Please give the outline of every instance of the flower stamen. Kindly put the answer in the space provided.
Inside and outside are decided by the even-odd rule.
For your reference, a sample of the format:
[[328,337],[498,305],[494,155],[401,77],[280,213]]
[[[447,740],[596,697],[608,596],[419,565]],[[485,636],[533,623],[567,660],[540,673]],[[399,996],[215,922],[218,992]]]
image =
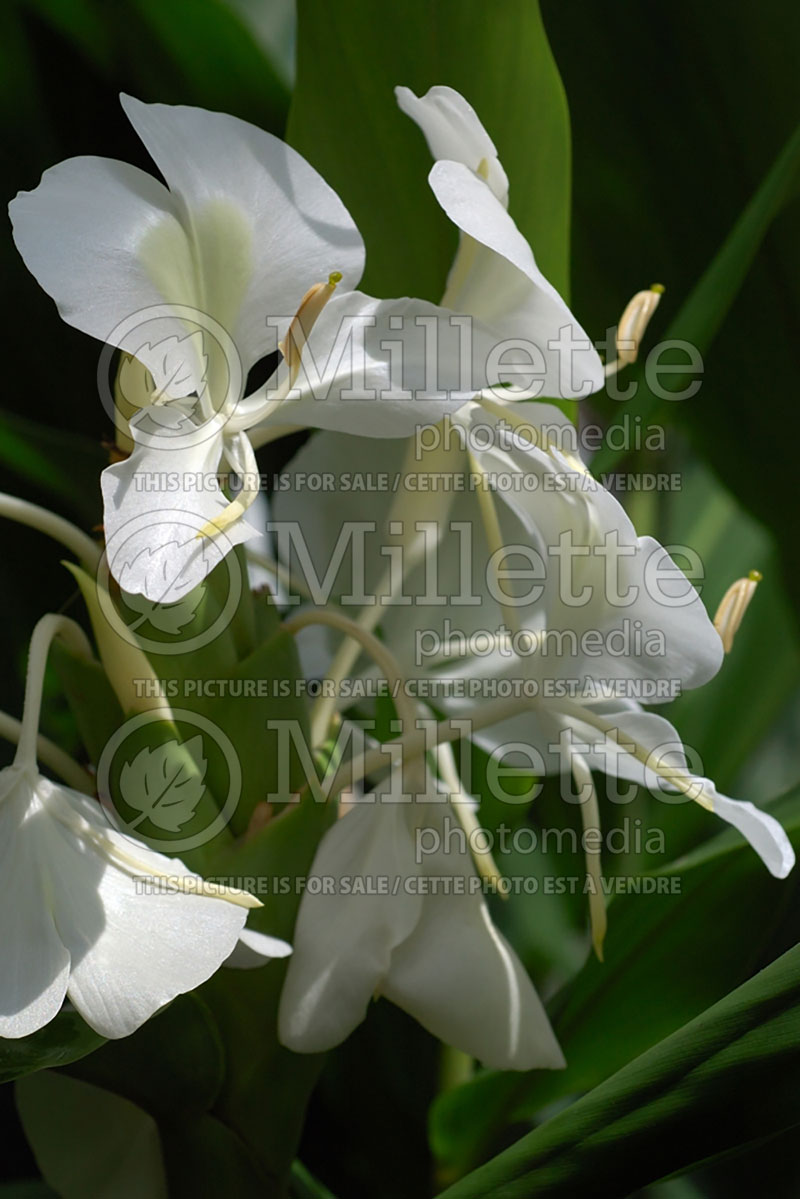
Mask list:
[[722,639],[725,654],[731,651],[735,636],[741,624],[747,609],[755,593],[756,587],[763,577],[758,570],[751,570],[746,577],[738,580],[729,587],[719,605],[713,620],[714,627]]
[[662,284],[654,284],[648,289],[636,293],[629,302],[619,320],[615,340],[617,358],[604,367],[607,378],[620,370],[636,361],[644,334],[665,290]]

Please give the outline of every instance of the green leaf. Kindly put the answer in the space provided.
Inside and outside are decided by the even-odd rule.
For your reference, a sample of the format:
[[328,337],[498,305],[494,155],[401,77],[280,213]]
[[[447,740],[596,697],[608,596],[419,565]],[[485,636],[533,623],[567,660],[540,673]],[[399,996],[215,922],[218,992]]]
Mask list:
[[800,950],[798,946],[562,1112],[441,1194],[443,1199],[528,1199],[532,1195],[569,1199],[585,1190],[595,1196],[624,1196],[655,1180],[800,1124],[800,1095],[796,1083],[800,1060]]
[[[615,1070],[721,998],[772,956],[800,937],[800,921],[796,913],[797,879],[773,880],[751,848],[728,829],[689,856],[650,878],[651,894],[630,894],[614,899],[609,908],[609,927],[603,964],[593,957],[552,1002],[553,1024],[568,1063],[565,1071],[520,1073],[481,1071],[472,1081],[440,1096],[431,1113],[431,1141],[447,1172],[461,1172],[489,1153],[507,1124],[530,1119],[551,1102],[594,1087]],[[785,826],[795,846],[800,848],[800,791],[799,787],[769,809]],[[677,821],[685,814],[679,806],[671,812]]]
[[0,1039],[0,1083],[7,1082],[44,1068],[61,1066],[85,1057],[104,1044],[104,1038],[90,1028],[76,1012],[62,1011],[48,1024],[36,1033],[24,1038],[11,1040]]
[[297,1161],[292,1164],[290,1191],[293,1199],[335,1199],[332,1193],[314,1178],[301,1162]]
[[50,659],[75,717],[79,733],[91,761],[97,763],[107,742],[123,721],[123,712],[101,665],[72,653],[61,640],[55,640],[50,651]]
[[88,1061],[68,1070],[71,1077],[83,1079],[113,1096],[122,1096],[157,1121],[170,1196],[182,1199],[204,1193],[263,1194],[264,1180],[246,1146],[212,1113],[222,1091],[227,1065],[217,1022],[203,998],[196,993],[179,997],[168,1007],[125,1040],[109,1042],[94,1061]]
[[[661,533],[664,543],[690,546],[703,565],[702,599],[712,615],[729,585],[755,567],[764,575],[732,647],[716,677],[700,689],[684,692],[667,713],[689,746],[700,754],[706,772],[724,792],[752,799],[741,787],[740,771],[771,732],[800,684],[800,643],[795,615],[782,583],[778,551],[772,537],[747,512],[704,466],[684,469],[681,491],[675,493]],[[774,794],[784,788],[792,775],[758,795]]]
[[544,273],[563,293],[567,287],[570,194],[569,121],[564,93],[535,0],[506,0],[493,6],[489,19],[484,0],[404,0],[403,5],[377,5],[368,0],[299,0],[297,81],[288,124],[288,138],[342,196],[364,236],[368,250],[364,289],[379,295],[416,295],[436,301],[441,297],[456,242],[455,231],[439,209],[426,183],[431,159],[420,130],[396,107],[393,90],[400,83],[420,94],[433,85],[450,85],[464,94],[488,129],[511,181],[510,212],[531,242]]
[[121,1040],[110,1040],[92,1057],[69,1067],[67,1074],[124,1096],[158,1119],[170,1119],[178,1112],[185,1116],[198,1115],[211,1109],[222,1086],[225,1066],[222,1047],[215,1021],[207,1005],[196,992],[179,997],[130,1036]]
[[[23,0],[25,5],[43,19],[109,80],[118,83],[121,78],[132,79],[131,87],[144,99],[195,104],[235,114],[278,132],[284,125],[289,98],[286,87],[268,56],[232,7],[221,0],[174,0],[167,6],[156,0],[128,0],[122,9],[110,10],[99,0]],[[210,60],[215,64],[212,72],[207,68]]]
[[[286,118],[289,96],[285,85],[264,51],[231,6],[219,0],[172,0],[168,6],[157,0],[130,0],[131,15],[139,20],[131,22],[142,51],[148,38],[151,51],[150,63],[137,63],[142,80],[158,99],[200,104],[208,108],[230,112],[280,133]],[[155,72],[161,58],[171,77],[167,80],[159,79]],[[112,15],[110,22],[113,28],[117,24]]]
[[[773,221],[789,201],[796,198],[800,179],[800,126],[798,126],[723,244],[664,334],[664,340],[682,339],[706,354],[740,290],[752,263]],[[677,416],[686,418],[691,426],[712,432],[709,426],[713,420],[713,439],[719,437],[716,406],[703,401],[702,393],[697,401],[688,400],[679,406]],[[626,407],[628,418],[640,416],[644,423],[662,413],[666,401],[649,390],[644,378],[640,378],[638,394]],[[599,451],[593,462],[593,470],[601,473],[612,468],[625,452],[606,448]],[[726,452],[718,456],[725,458],[728,469],[737,467],[730,460],[732,449],[744,470],[749,464],[742,453],[751,447],[724,437]],[[697,376],[677,373],[669,377],[668,390],[679,393]]]
[[166,1199],[168,1191],[157,1127],[153,1119],[131,1102],[115,1094],[56,1072],[42,1071],[17,1082],[15,1089],[16,1102],[26,1136],[33,1149],[43,1176],[63,1199],[85,1199],[86,1195],[134,1199],[145,1194],[151,1199]]
[[8,412],[0,412],[0,463],[16,477],[35,484],[60,502],[67,510],[87,521],[96,521],[99,516],[99,495],[76,487],[76,477],[87,478],[97,475],[106,463],[101,446],[65,429],[53,429]]
[[[288,962],[279,960],[257,970],[221,970],[204,986],[202,994],[214,1014],[225,1051],[227,1070],[214,1113],[238,1134],[276,1190],[285,1181],[297,1151],[306,1105],[324,1060],[322,1055],[296,1055],[277,1043],[277,1010]],[[267,889],[259,894],[265,906],[251,915],[250,926],[290,941],[302,892],[301,880],[308,875],[320,837],[335,817],[334,806],[315,802],[309,794],[301,803],[288,805],[261,830],[237,848],[221,850],[214,864],[214,878],[264,880]]]
[[[256,805],[266,802],[268,794],[278,794],[281,774],[286,773],[304,782],[294,748],[280,772],[278,767],[282,744],[279,733],[268,725],[274,721],[295,722],[303,734],[307,735],[307,707],[302,689],[297,686],[302,674],[293,636],[282,631],[276,609],[262,597],[254,597],[262,619],[262,643],[221,680],[221,694],[209,698],[199,697],[191,701],[192,709],[210,719],[229,738],[235,749],[242,768],[242,796],[232,819],[234,833],[245,833]],[[208,780],[213,791],[217,786],[215,763],[210,762]],[[272,763],[270,769],[265,769],[265,762]]]

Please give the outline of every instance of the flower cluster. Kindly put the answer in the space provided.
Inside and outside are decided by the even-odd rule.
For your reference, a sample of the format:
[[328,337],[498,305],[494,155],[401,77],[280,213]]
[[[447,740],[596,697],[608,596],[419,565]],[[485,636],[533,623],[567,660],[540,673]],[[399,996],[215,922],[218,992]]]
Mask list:
[[[226,115],[123,99],[123,108],[165,181],[117,161],[85,157],[61,163],[10,205],[16,245],[66,321],[120,353],[109,401],[116,446],[101,479],[108,585],[98,583],[107,610],[127,598],[167,613],[187,600],[234,550],[270,579],[309,676],[325,683],[311,712],[309,748],[318,766],[336,769],[338,816],[317,846],[312,874],[331,885],[307,890],[300,906],[279,1014],[279,1037],[293,1050],[317,1053],[345,1039],[380,994],[405,1009],[434,1035],[492,1066],[516,1069],[562,1066],[561,1052],[527,972],[493,920],[480,881],[498,876],[491,858],[441,843],[449,817],[474,832],[481,816],[459,777],[452,731],[487,751],[512,748],[532,776],[571,776],[578,788],[584,830],[599,830],[601,817],[593,770],[693,801],[738,828],[779,878],[793,867],[792,848],[777,821],[751,804],[727,798],[691,767],[677,730],[640,702],[704,684],[718,671],[756,583],[727,600],[718,633],[693,585],[663,546],[637,534],[621,504],[591,476],[580,455],[566,404],[601,390],[607,375],[633,361],[661,288],[636,295],[619,323],[616,360],[604,365],[590,339],[541,270],[509,211],[509,182],[490,137],[465,99],[447,86],[420,97],[399,86],[397,104],[421,128],[433,157],[429,187],[459,235],[458,249],[439,305],[411,297],[375,298],[357,290],[366,257],[362,239],[344,204],[308,162],[281,140]],[[0,856],[2,860],[0,1036],[21,1037],[53,1019],[66,995],[91,1025],[106,1036],[125,1036],[178,993],[193,989],[225,961],[253,964],[290,953],[286,943],[243,928],[251,896],[210,882],[113,827],[98,801],[39,776],[35,752],[44,658],[53,635],[77,636],[71,623],[48,616],[34,635],[17,759],[0,780]],[[386,678],[399,728],[396,758],[382,746],[338,763],[331,741],[354,717],[350,681]],[[296,484],[277,492],[267,510],[256,450],[289,433],[315,429],[285,471]],[[118,695],[132,696],[124,672],[148,679],[155,670],[129,636],[124,653],[96,630],[99,656]],[[9,499],[0,509],[59,537],[92,567],[93,544],[58,518],[22,511]],[[360,465],[394,483],[369,495],[340,483]],[[590,890],[591,935],[600,956],[607,923],[601,886]],[[170,895],[138,893],[135,882],[168,877],[181,883]],[[335,480],[323,497],[301,485],[317,475]],[[602,863],[587,852],[587,874],[598,883]],[[428,835],[438,847],[421,860],[416,847]]]

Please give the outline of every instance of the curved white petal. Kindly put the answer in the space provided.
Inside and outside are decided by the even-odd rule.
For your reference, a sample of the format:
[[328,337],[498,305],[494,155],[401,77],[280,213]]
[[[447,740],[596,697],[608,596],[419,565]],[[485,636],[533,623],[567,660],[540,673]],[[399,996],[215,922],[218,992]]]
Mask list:
[[680,735],[665,718],[631,705],[613,712],[608,705],[599,705],[596,710],[618,730],[618,739],[606,737],[590,724],[574,720],[570,722],[577,737],[592,746],[586,756],[592,767],[650,788],[674,793],[676,788],[624,748],[625,743],[636,745],[651,755],[653,767],[660,759],[665,765],[686,771],[686,777],[696,788],[696,798],[705,800],[712,805],[714,813],[738,829],[755,850],[775,877],[784,878],[795,863],[795,854],[788,836],[775,818],[749,802],[731,799],[719,793],[711,779],[690,773]]
[[[694,586],[664,548],[653,537],[638,538],[629,518],[615,497],[587,472],[571,449],[569,426],[555,418],[552,406],[526,403],[507,406],[510,416],[524,423],[525,434],[502,425],[504,416],[479,404],[468,405],[457,415],[474,437],[479,427],[491,435],[491,445],[475,455],[489,475],[516,475],[533,485],[499,491],[497,495],[522,523],[532,547],[542,555],[546,572],[545,588],[530,607],[518,610],[525,625],[536,628],[540,612],[549,637],[531,664],[538,679],[597,679],[599,695],[622,679],[634,685],[647,679],[686,688],[702,685],[717,673],[724,657],[721,641]],[[648,702],[662,702],[675,697],[668,687],[639,695]],[[539,437],[536,444],[526,443],[530,437]]]
[[258,534],[241,516],[212,538],[198,535],[207,523],[219,517],[229,504],[216,479],[223,448],[223,432],[215,420],[197,427],[180,409],[166,405],[142,410],[129,422],[135,447],[128,459],[104,469],[101,477],[107,557],[110,571],[125,592],[145,595],[150,602],[169,604],[177,601],[199,584],[236,545]]
[[462,95],[448,86],[432,86],[422,97],[418,97],[407,87],[399,86],[394,89],[398,105],[422,130],[434,159],[447,159],[463,163],[476,173],[484,161],[488,172],[487,182],[498,199],[506,206],[508,201],[508,179],[498,159],[495,145],[472,107]]
[[48,819],[34,795],[30,779],[11,766],[0,774],[0,969],[0,1037],[16,1039],[37,1031],[56,1016],[66,995],[70,966],[70,955],[60,939],[43,885],[42,863],[39,851],[44,825]]
[[773,877],[785,878],[795,865],[795,853],[787,835],[777,820],[749,802],[733,800],[720,794],[709,779],[702,780],[704,795],[712,801],[714,813],[738,829],[759,855]]
[[[562,558],[551,551],[546,555],[547,575],[544,593],[534,615],[544,610],[544,634],[539,652],[530,661],[542,685],[557,679],[571,680],[580,688],[574,697],[587,700],[624,697],[661,704],[677,697],[681,690],[701,686],[716,674],[723,661],[722,643],[695,588],[660,544],[648,537],[626,542],[618,530],[612,530],[585,543],[575,540],[576,555]],[[526,625],[531,622],[525,610]]]
[[[634,700],[626,703],[605,703],[586,705],[587,715],[596,714],[615,729],[615,733],[610,735],[598,730],[588,719],[584,722],[576,717],[570,718],[569,723],[577,742],[589,748],[584,749],[577,747],[593,769],[644,786],[653,791],[666,791],[672,793],[673,789],[652,769],[659,763],[689,772],[685,750],[680,735],[671,723],[662,716],[642,708]],[[647,755],[649,765],[624,747],[636,746]]]
[[145,103],[122,95],[123,108],[176,197],[184,224],[192,233],[201,309],[224,325],[234,339],[247,369],[270,349],[266,319],[276,319],[281,338],[307,289],[338,270],[343,274],[342,288],[356,286],[365,264],[363,242],[345,206],[321,176],[290,145],[236,117],[192,107]]
[[474,886],[478,881],[467,849],[452,843],[425,858],[425,873],[453,881],[450,891],[425,896],[421,917],[408,939],[393,951],[389,975],[382,988],[382,993],[409,1013],[438,1038],[481,1060],[487,1067],[503,1069],[561,1068],[566,1064],[538,996],[517,955],[493,923],[484,899]]
[[271,415],[265,425],[304,425],[374,437],[409,436],[419,425],[439,422],[445,414],[459,408],[487,383],[486,363],[497,336],[477,320],[470,320],[470,331],[465,331],[464,319],[452,311],[424,301],[408,298],[379,300],[361,293],[337,291],[316,322],[303,352],[300,372],[290,397]]
[[[457,311],[469,313],[496,331],[499,340],[520,339],[529,347],[518,361],[535,364],[535,381],[543,397],[581,398],[603,387],[605,381],[602,363],[590,340],[559,295],[537,267],[531,248],[491,189],[461,162],[439,161],[433,167],[428,178],[436,198],[449,217],[475,245],[461,247],[448,286],[448,304]],[[510,346],[504,362],[514,361],[514,351]],[[563,330],[570,344],[558,344]],[[465,262],[472,263],[464,272]]]
[[[369,1002],[387,975],[394,949],[407,937],[419,918],[421,902],[416,893],[407,891],[404,883],[418,873],[406,805],[377,801],[357,804],[324,835],[314,860],[312,875],[321,880],[321,892],[304,892],[293,939],[294,948],[280,1002],[278,1035],[284,1045],[298,1052],[320,1052],[340,1043],[365,1017]],[[381,879],[387,880],[388,893],[370,894],[353,891]]]
[[[158,180],[135,167],[114,160],[88,156],[70,159],[44,172],[41,182],[32,192],[21,192],[9,205],[16,245],[26,265],[45,291],[55,300],[62,318],[74,327],[139,357],[156,376],[159,369],[159,345],[186,338],[187,330],[180,320],[163,313],[165,300],[198,308],[200,300],[195,283],[190,246],[172,196]],[[141,248],[149,242],[158,244],[159,276],[155,277]],[[161,317],[153,319],[153,310],[161,307]],[[145,313],[143,325],[137,320],[137,313]],[[201,381],[195,378],[193,391]]]
[[273,959],[287,957],[292,951],[292,947],[286,942],[278,938],[246,928],[241,932],[235,947],[223,964],[227,967],[239,969],[251,969],[261,967]]
[[[69,951],[72,963],[68,997],[90,1026],[109,1039],[127,1036],[167,1003],[204,982],[224,963],[236,944],[246,918],[246,909],[222,899],[195,894],[143,889],[141,880],[148,875],[173,877],[190,873],[183,864],[111,831],[100,808],[70,790],[41,779],[38,790],[47,811],[47,867],[54,917],[60,938]],[[87,826],[134,858],[143,873],[117,865],[85,831]]]

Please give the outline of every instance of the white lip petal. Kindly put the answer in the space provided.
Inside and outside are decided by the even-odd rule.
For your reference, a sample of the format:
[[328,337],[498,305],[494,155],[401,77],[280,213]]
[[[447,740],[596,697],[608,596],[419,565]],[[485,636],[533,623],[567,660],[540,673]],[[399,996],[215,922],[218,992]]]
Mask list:
[[207,305],[213,304],[215,295],[222,297],[222,309],[203,308],[227,328],[248,368],[268,351],[267,318],[283,318],[277,325],[282,338],[304,293],[314,284],[326,280],[333,270],[343,273],[342,289],[355,287],[364,268],[364,244],[345,206],[321,176],[290,145],[238,118],[193,107],[143,103],[129,96],[121,96],[123,108],[182,207],[183,218],[195,232],[196,263]]
[[242,516],[212,538],[198,534],[228,507],[229,502],[215,481],[223,450],[223,434],[187,424],[193,432],[184,438],[189,444],[170,449],[169,420],[179,431],[182,418],[178,412],[166,406],[156,409],[160,423],[153,434],[151,409],[142,410],[130,423],[135,446],[129,458],[104,469],[101,478],[107,558],[110,572],[125,592],[144,595],[151,602],[163,605],[177,602],[202,581],[236,545],[258,534]]
[[49,818],[36,806],[30,784],[12,768],[1,775],[4,785],[15,788],[15,794],[5,790],[0,807],[0,951],[2,955],[0,974],[0,1037],[17,1039],[33,1033],[53,1019],[60,1009],[66,993],[70,970],[70,956],[58,933],[51,908],[44,895],[42,865],[37,849],[43,824]]
[[67,789],[41,780],[40,787],[49,805],[67,805],[76,813],[77,822],[48,813],[45,841],[56,925],[62,942],[69,950],[72,964],[68,990],[69,998],[90,1026],[108,1038],[126,1037],[172,999],[201,985],[221,966],[235,947],[247,915],[246,909],[222,899],[177,891],[141,887],[142,876],[114,864],[98,845],[80,834],[80,820],[86,820],[116,844],[121,844],[155,879],[189,873],[184,865],[110,831],[99,808]]
[[507,176],[498,159],[496,148],[474,109],[460,93],[447,86],[433,86],[423,97],[418,97],[407,87],[399,86],[394,89],[398,107],[416,123],[424,134],[433,158],[453,160],[464,164],[476,172],[484,160],[488,168],[488,184],[502,204],[507,205],[509,184]]
[[[471,856],[461,844],[442,841],[442,848],[425,858],[425,872],[438,878],[457,878],[463,885],[425,896],[420,919],[409,937],[393,951],[389,975],[381,990],[384,995],[408,1012],[438,1038],[481,1060],[487,1067],[501,1069],[563,1068],[565,1062],[541,1002],[517,955],[493,923],[483,896],[469,887],[475,875]],[[431,805],[431,825],[442,818]]]
[[320,1052],[340,1043],[363,1020],[371,998],[388,971],[392,952],[408,935],[419,917],[421,900],[401,887],[397,895],[335,892],[343,876],[353,880],[386,877],[403,881],[417,873],[405,805],[374,802],[357,805],[324,835],[314,860],[312,874],[334,879],[334,895],[305,890],[293,938],[293,950],[279,1008],[279,1037],[283,1044],[298,1052]]

